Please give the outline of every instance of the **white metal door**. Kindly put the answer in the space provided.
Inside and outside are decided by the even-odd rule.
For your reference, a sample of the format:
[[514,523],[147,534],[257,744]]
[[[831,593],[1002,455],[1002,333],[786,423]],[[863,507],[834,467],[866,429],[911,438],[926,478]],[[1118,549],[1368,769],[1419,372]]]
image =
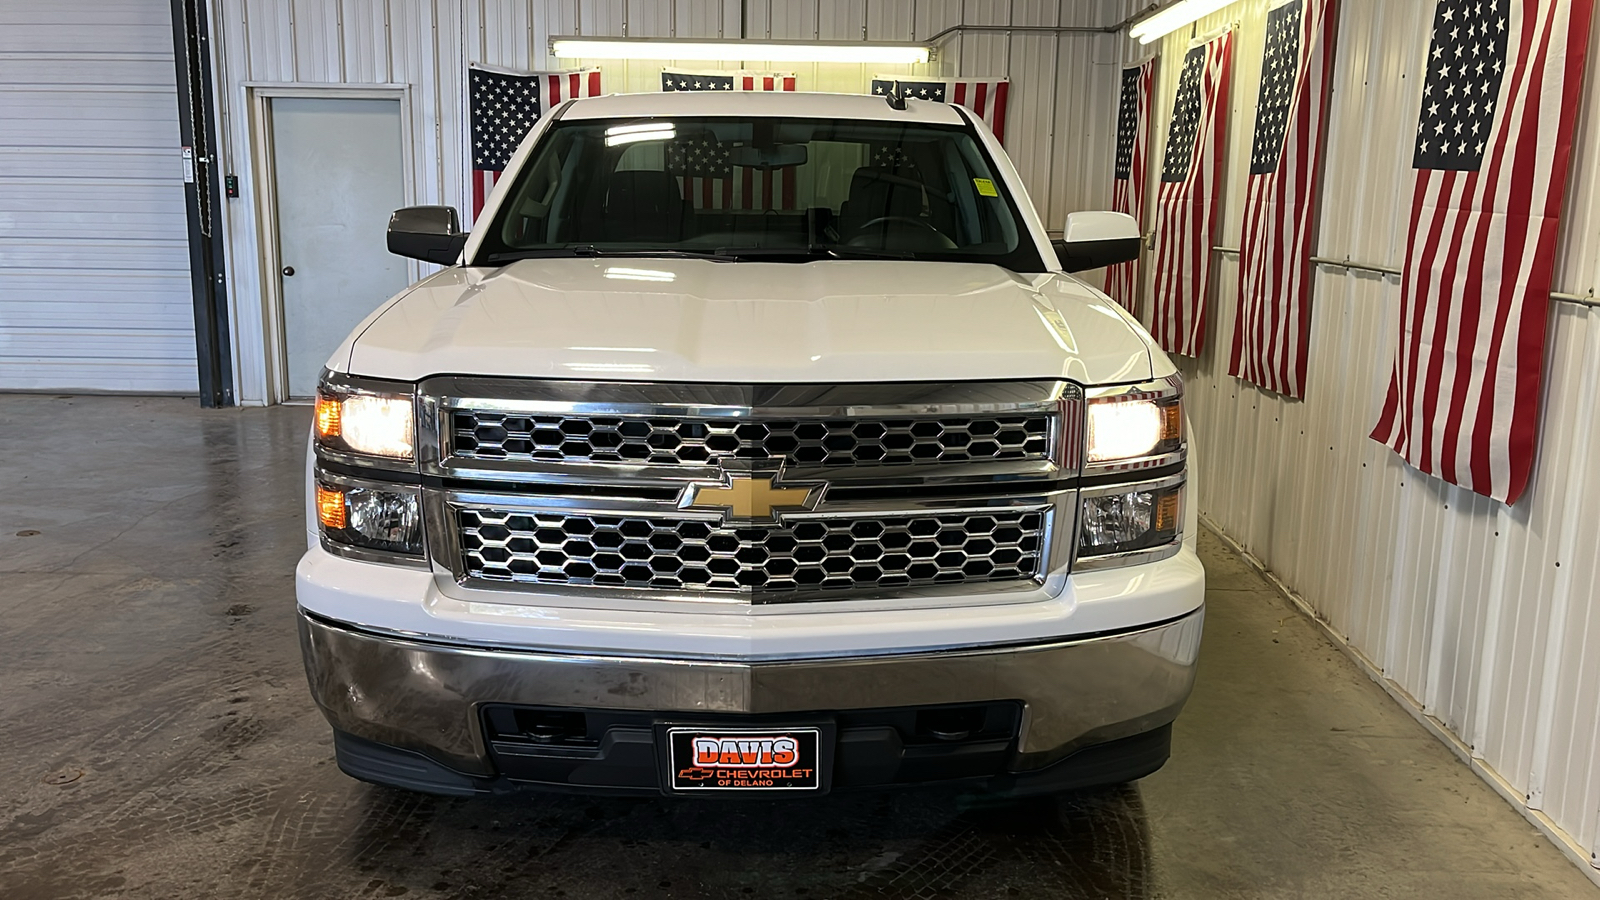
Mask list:
[[0,388],[194,393],[197,385],[194,327],[170,6],[165,0],[80,0],[70,3],[0,0],[0,293]]
[[345,336],[378,305],[407,285],[406,261],[386,252],[385,230],[390,213],[404,204],[401,111],[399,100],[282,98],[271,99],[271,125],[284,341],[289,397],[312,396],[320,369]]

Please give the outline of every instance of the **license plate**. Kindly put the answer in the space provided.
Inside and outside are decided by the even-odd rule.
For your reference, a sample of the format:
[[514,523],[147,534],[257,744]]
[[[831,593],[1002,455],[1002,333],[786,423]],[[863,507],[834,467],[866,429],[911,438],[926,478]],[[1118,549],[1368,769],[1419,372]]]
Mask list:
[[820,791],[823,784],[821,774],[820,729],[813,727],[759,730],[668,728],[670,787],[676,792]]

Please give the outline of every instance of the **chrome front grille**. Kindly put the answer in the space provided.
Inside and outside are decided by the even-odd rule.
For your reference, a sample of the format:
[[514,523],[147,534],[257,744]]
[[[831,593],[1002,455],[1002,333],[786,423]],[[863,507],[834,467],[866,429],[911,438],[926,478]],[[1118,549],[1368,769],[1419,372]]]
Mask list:
[[886,588],[985,583],[1033,578],[1040,573],[1049,508],[946,512],[899,516],[875,515],[791,520],[763,525],[741,525],[677,516],[611,515],[461,507],[456,513],[467,575],[480,579],[553,585],[753,593],[879,590]]
[[429,549],[436,572],[470,588],[630,602],[649,600],[769,603],[855,599],[936,602],[937,596],[1009,595],[1038,589],[1068,566],[1077,506],[1075,481],[1081,469],[1083,392],[1069,381],[815,385],[727,385],[546,381],[440,376],[419,384],[419,465],[430,486],[424,490]]
[[987,461],[1043,460],[1050,457],[1051,416],[1043,414],[996,416],[955,416],[915,418],[775,419],[758,421],[729,417],[626,417],[584,414],[546,415],[458,408],[450,413],[451,453],[467,459],[626,463],[664,466],[713,464],[728,459],[779,460],[797,466],[849,466],[917,463],[954,464]]

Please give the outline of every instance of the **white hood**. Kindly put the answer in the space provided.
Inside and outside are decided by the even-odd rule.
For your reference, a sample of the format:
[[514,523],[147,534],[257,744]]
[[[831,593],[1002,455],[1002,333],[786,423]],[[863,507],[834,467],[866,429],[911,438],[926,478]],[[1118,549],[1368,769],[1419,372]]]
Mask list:
[[987,380],[1065,378],[1090,384],[1141,381],[1172,369],[1161,353],[1152,354],[1146,334],[1118,307],[1071,277],[1055,273],[1023,277],[992,265],[888,261],[820,261],[803,264],[731,263],[682,258],[532,259],[497,269],[447,269],[420,283],[377,314],[329,364],[364,376],[412,381],[442,373],[565,379],[747,383]]

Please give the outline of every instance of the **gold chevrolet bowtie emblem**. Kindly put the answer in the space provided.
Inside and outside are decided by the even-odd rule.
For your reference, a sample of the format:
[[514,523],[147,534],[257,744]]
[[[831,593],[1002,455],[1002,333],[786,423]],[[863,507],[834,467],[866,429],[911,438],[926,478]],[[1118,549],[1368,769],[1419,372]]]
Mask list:
[[820,493],[820,486],[774,487],[775,476],[755,476],[733,475],[727,485],[693,485],[688,493],[685,508],[700,509],[726,509],[734,518],[755,519],[771,519],[776,508],[808,508],[815,499],[814,494]]

